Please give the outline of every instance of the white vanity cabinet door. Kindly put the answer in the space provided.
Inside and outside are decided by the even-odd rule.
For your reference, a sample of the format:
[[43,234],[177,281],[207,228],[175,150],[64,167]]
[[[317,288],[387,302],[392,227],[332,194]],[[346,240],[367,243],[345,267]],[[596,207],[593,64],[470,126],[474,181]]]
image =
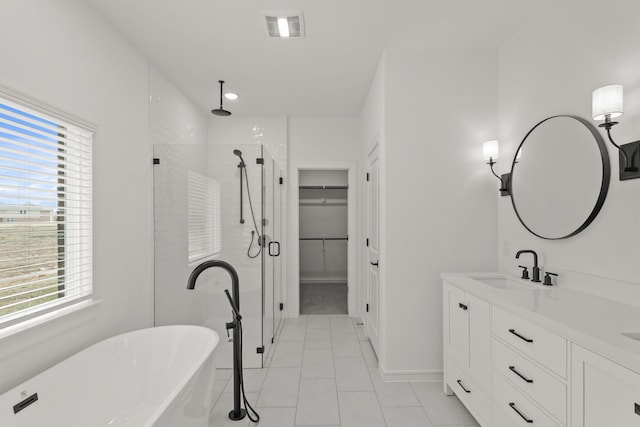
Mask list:
[[477,382],[482,387],[484,392],[490,395],[491,389],[491,317],[490,304],[471,295],[467,294],[468,303],[469,329],[469,367],[470,373]]
[[491,419],[491,399],[485,394],[477,381],[463,370],[458,367],[454,362],[450,362],[447,367],[447,371],[445,379],[453,391],[459,399],[467,408],[481,426],[489,427]]
[[[446,283],[443,289],[444,311],[445,361],[445,384],[454,392],[482,426],[489,427],[491,418],[491,311],[488,303]],[[445,393],[449,392],[445,386]]]
[[469,366],[469,309],[466,294],[462,291],[456,288],[450,286],[446,286],[447,291],[448,313],[448,331],[446,331],[448,344],[447,355],[456,361],[461,367],[466,368]]
[[574,344],[572,348],[572,385],[571,389],[572,403],[572,427],[601,427],[605,426],[626,427],[640,427],[640,374],[639,374],[581,347]]

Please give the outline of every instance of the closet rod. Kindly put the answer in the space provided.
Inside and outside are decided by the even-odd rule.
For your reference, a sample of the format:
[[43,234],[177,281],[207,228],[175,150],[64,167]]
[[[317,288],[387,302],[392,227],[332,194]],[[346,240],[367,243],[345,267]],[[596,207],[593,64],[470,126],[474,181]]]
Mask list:
[[323,190],[321,189],[328,190],[348,189],[348,186],[299,186],[299,189],[310,189]]
[[302,237],[298,240],[306,240],[321,241],[326,240],[324,241],[335,240],[348,240],[348,237]]

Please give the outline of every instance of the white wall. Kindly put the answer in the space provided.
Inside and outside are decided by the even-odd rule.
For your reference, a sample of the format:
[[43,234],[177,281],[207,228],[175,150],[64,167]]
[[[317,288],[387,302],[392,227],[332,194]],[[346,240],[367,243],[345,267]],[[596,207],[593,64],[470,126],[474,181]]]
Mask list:
[[[289,232],[288,241],[288,262],[287,295],[288,303],[286,308],[290,316],[299,316],[299,229],[298,170],[303,169],[349,169],[349,193],[353,201],[361,191],[362,179],[361,167],[359,163],[360,151],[357,118],[343,117],[338,118],[328,117],[290,117],[288,130],[289,140],[289,177],[288,226]],[[356,250],[357,242],[363,242],[362,236],[350,236],[349,247],[349,273],[348,281],[350,285],[356,284],[355,291],[359,280],[356,270],[358,263]],[[350,203],[349,230],[356,230],[356,203]],[[350,293],[350,311],[355,309],[358,291]]]
[[69,319],[45,326],[46,335],[32,330],[13,338],[10,346],[0,344],[0,393],[86,346],[107,337],[124,331],[151,326],[153,321],[153,265],[152,176],[151,149],[148,140],[148,69],[146,60],[114,31],[84,2],[72,0],[7,0],[0,3],[0,14],[5,18],[0,30],[0,35],[5,42],[0,45],[0,84],[25,94],[97,124],[98,128],[94,143],[94,297],[103,300],[93,321],[77,316],[78,324]]
[[[637,30],[637,18],[640,14],[640,3],[621,0],[608,1],[604,10],[601,2],[573,0],[553,3],[553,9],[535,18],[500,49],[499,90],[500,96],[499,137],[504,158],[512,158],[513,152],[528,130],[541,119],[556,114],[575,114],[591,121],[591,94],[594,89],[612,83],[623,84],[625,89],[625,113],[611,133],[617,142],[624,143],[640,139],[640,57],[638,51],[640,36]],[[593,223],[577,236],[561,241],[545,241],[530,234],[519,224],[508,197],[499,200],[500,269],[516,274],[519,270],[514,255],[517,250],[528,248],[538,251],[543,268],[560,273],[558,285],[572,287],[634,304],[640,304],[640,268],[636,238],[640,233],[640,180],[618,181],[618,154],[607,141],[612,168],[610,189],[603,208]],[[507,161],[498,166],[503,172],[507,171]],[[579,163],[568,167],[581,167]]]
[[[382,346],[380,368],[385,377],[439,378],[442,368],[442,285],[439,273],[454,271],[491,271],[497,268],[496,246],[497,226],[496,202],[498,183],[482,160],[481,141],[494,137],[497,130],[497,51],[431,51],[387,50],[384,60],[384,126],[381,201],[381,253],[380,257],[382,320]],[[377,126],[372,118],[380,115],[381,107],[373,101],[367,117],[370,125]],[[365,146],[375,139],[375,127],[363,136]],[[378,87],[375,97],[380,98]]]

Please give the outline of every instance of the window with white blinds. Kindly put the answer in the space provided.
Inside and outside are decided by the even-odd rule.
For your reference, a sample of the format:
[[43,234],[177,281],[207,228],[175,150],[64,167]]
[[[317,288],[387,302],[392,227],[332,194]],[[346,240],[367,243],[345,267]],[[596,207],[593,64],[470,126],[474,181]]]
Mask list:
[[188,216],[188,262],[194,262],[212,256],[221,251],[220,186],[219,182],[193,171],[188,171],[188,204],[187,208]]
[[14,320],[87,297],[92,294],[92,146],[93,132],[0,96],[0,324]]

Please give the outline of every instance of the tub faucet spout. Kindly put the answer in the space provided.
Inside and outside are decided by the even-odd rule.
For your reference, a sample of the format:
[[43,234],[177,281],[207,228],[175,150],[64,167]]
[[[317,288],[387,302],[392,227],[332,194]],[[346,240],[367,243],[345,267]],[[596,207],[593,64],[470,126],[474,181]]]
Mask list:
[[533,256],[534,260],[534,264],[532,270],[532,277],[531,281],[536,282],[541,282],[540,277],[540,269],[538,265],[538,257],[536,252],[532,250],[519,250],[516,254],[515,259],[519,259],[520,255],[524,253],[531,253]]
[[189,277],[187,285],[187,289],[191,290],[195,289],[195,285],[198,278],[201,273],[210,268],[217,267],[221,268],[228,272],[231,277],[232,283],[232,294],[236,309],[240,310],[239,295],[239,280],[237,272],[234,267],[225,261],[217,260],[209,260],[198,265],[192,272]]

